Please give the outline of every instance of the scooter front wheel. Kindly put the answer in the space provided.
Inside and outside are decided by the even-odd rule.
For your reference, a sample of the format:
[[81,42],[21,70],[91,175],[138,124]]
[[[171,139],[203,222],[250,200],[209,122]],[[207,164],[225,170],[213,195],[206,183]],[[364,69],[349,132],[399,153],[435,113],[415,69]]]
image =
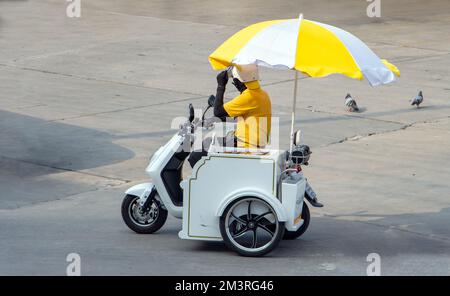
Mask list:
[[232,202],[225,210],[220,220],[220,229],[222,237],[228,247],[243,256],[251,256],[253,257],[265,255],[271,251],[278,245],[282,238],[285,230],[284,222],[280,222],[276,213],[270,204],[260,198],[252,197],[242,197]]
[[150,202],[149,206],[145,209],[142,209],[140,205],[138,196],[130,195],[126,195],[122,203],[121,211],[123,220],[128,227],[132,230],[138,233],[143,234],[150,234],[155,232],[159,230],[164,224],[167,218],[167,210],[163,209],[158,201],[154,197]]

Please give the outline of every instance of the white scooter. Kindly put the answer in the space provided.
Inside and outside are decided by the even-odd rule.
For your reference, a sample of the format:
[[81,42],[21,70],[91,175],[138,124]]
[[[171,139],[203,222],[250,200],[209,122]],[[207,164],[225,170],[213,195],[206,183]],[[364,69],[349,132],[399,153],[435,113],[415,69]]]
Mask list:
[[[205,110],[201,119],[194,118],[194,108],[190,105],[190,118],[181,126],[179,132],[154,153],[146,170],[153,182],[135,185],[127,190],[122,205],[122,217],[129,228],[138,233],[148,234],[157,231],[164,225],[168,213],[183,220],[179,237],[183,239],[214,241],[224,241],[229,248],[244,256],[261,256],[273,250],[282,239],[294,239],[302,235],[308,227],[310,220],[310,213],[304,199],[308,200],[313,206],[322,207],[301,171],[301,165],[307,165],[311,153],[308,146],[299,144],[299,132],[295,133],[292,152],[278,150],[262,149],[252,152],[242,148],[222,147],[214,139],[206,155],[193,166],[191,177],[182,180],[182,168],[196,137],[195,131],[200,128],[210,130],[218,124],[204,119]],[[208,102],[209,108],[213,105],[215,96],[211,96]]]

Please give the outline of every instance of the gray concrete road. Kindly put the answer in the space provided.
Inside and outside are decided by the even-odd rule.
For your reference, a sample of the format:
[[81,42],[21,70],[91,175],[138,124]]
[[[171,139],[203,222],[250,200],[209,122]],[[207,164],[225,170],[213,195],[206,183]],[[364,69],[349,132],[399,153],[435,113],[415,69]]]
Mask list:
[[[0,4],[0,275],[66,274],[66,254],[73,252],[81,254],[82,274],[219,275],[366,275],[368,253],[378,253],[381,257],[381,270],[383,275],[450,275],[450,2],[446,0],[382,0],[382,18],[369,18],[366,14],[367,1],[361,0],[337,1],[133,1],[81,0],[82,18],[68,18],[65,13],[67,2],[60,0],[24,1],[2,0]],[[403,73],[397,84],[372,89],[367,83],[336,76],[319,79],[301,79],[297,122],[313,151],[311,165],[304,169],[327,207],[314,211],[310,229],[298,240],[281,243],[278,249],[265,258],[240,258],[219,243],[183,241],[176,237],[182,223],[172,217],[157,235],[137,235],[127,229],[120,217],[120,205],[124,189],[147,179],[143,172],[149,155],[175,132],[169,127],[173,117],[185,115],[188,102],[202,108],[208,96],[215,88],[215,76],[206,58],[223,40],[242,27],[260,20],[297,17],[300,11],[308,18],[336,25],[353,33],[369,44],[376,53],[396,64]],[[263,70],[261,75],[263,84],[272,97],[274,115],[281,117],[282,144],[286,144],[293,82],[291,72]],[[349,114],[342,105],[346,92],[352,93],[362,108],[361,113]],[[421,109],[412,108],[407,101],[422,89],[426,99]]]

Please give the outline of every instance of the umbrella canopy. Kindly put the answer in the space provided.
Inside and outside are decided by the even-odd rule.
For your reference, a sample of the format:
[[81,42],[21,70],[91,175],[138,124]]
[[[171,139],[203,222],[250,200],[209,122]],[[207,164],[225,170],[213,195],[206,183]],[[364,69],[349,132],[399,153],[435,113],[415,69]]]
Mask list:
[[332,74],[342,74],[352,78],[361,80],[365,77],[372,86],[389,83],[395,81],[395,74],[399,76],[400,72],[396,67],[385,60],[381,60],[372,50],[359,39],[353,35],[339,28],[321,23],[301,18],[297,19],[274,20],[257,23],[246,27],[229,38],[208,57],[213,68],[217,70],[223,69],[231,65],[237,65],[256,64],[262,66],[279,69],[295,69],[310,77],[322,77]]

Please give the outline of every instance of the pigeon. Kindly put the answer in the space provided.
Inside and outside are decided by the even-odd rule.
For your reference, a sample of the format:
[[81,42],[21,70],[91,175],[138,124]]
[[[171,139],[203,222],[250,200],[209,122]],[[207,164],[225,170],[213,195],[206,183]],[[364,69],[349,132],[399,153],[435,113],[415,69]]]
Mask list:
[[413,99],[411,101],[411,105],[416,105],[418,109],[419,107],[419,106],[423,101],[424,98],[423,97],[422,91],[419,91],[418,95]]
[[359,109],[356,102],[349,93],[348,93],[345,98],[345,105],[347,106],[347,110],[350,112],[358,112],[359,110]]

